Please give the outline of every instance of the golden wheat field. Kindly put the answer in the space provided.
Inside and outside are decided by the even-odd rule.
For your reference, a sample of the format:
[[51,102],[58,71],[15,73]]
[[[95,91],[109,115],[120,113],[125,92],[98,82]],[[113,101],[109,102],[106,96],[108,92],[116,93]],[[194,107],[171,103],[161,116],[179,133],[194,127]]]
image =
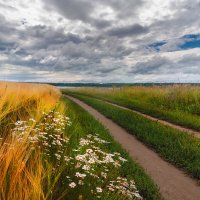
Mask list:
[[[1,199],[8,199],[12,200],[17,199],[21,200],[24,199],[39,199],[44,197],[42,186],[42,180],[45,173],[41,162],[39,149],[33,151],[30,146],[26,141],[28,134],[24,135],[24,139],[20,144],[16,138],[12,137],[11,133],[13,125],[16,121],[21,122],[33,118],[35,122],[41,118],[43,112],[47,112],[53,108],[54,108],[60,97],[60,92],[52,86],[46,85],[39,85],[23,83],[18,83],[0,82],[0,131],[0,176],[0,187]],[[30,133],[33,126],[34,128],[34,122],[29,130]]]

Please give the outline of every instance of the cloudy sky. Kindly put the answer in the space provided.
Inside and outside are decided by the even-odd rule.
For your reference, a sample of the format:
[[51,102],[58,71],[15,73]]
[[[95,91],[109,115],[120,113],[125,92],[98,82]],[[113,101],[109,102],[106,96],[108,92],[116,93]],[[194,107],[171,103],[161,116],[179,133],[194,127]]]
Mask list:
[[0,0],[0,80],[23,81],[68,82],[200,82],[200,0],[30,0]]

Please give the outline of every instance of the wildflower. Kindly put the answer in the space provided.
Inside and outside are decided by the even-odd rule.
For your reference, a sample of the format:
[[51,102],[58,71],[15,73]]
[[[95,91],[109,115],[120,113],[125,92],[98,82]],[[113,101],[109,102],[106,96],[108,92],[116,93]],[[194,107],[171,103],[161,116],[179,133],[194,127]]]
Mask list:
[[75,159],[79,161],[85,161],[85,159],[84,155],[77,155]]
[[14,124],[17,126],[21,126],[24,122],[25,121],[18,121]]
[[89,165],[85,165],[81,168],[84,170],[89,171],[90,170],[90,166]]
[[96,189],[97,193],[101,193],[103,191],[102,188],[98,187],[96,187]]
[[112,187],[108,187],[108,189],[112,192],[114,192],[116,190]]
[[29,121],[36,122],[36,120],[32,118],[30,118]]
[[84,185],[84,182],[81,180],[79,180],[78,183],[80,185]]
[[54,154],[59,161],[61,157],[61,155],[60,155],[56,153]]
[[81,167],[81,163],[77,163],[75,167],[76,169]]
[[48,145],[47,141],[44,141],[43,144],[44,146],[48,146]]
[[76,187],[76,183],[72,182],[68,185],[72,188],[75,188]]
[[64,156],[64,160],[67,162],[70,161],[70,158],[66,156]]
[[81,146],[84,146],[90,144],[90,141],[86,139],[81,138],[80,143]]
[[91,149],[87,149],[86,152],[90,154],[94,151]]
[[126,162],[127,160],[123,158],[122,158],[120,155],[118,159],[123,162]]
[[133,193],[135,197],[140,198],[138,199],[142,199],[142,198],[139,193]]
[[93,164],[95,163],[95,160],[92,158],[90,158],[88,162],[88,163]]
[[105,178],[107,177],[107,173],[101,172],[101,176]]
[[83,180],[86,176],[86,174],[82,174],[78,172],[77,171],[75,176],[81,178],[83,178]]

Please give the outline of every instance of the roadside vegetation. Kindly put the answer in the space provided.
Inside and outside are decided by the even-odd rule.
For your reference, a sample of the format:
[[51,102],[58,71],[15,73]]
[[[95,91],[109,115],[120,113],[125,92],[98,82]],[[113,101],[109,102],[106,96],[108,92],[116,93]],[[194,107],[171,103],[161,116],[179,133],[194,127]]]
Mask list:
[[123,127],[129,132],[134,135],[140,140],[160,154],[164,159],[185,170],[190,175],[200,181],[200,139],[191,136],[185,133],[149,120],[142,116],[127,110],[122,109],[111,105],[93,98],[78,94],[71,93],[69,94],[85,102],[96,109],[109,118]]
[[[73,123],[68,132],[72,133],[71,138],[73,142],[72,145],[75,146],[75,142],[77,142],[79,138],[86,138],[91,135],[95,136],[95,134],[107,143],[102,144],[101,147],[103,151],[112,153],[116,152],[120,153],[121,156],[127,160],[119,169],[118,167],[116,172],[114,168],[109,171],[110,175],[106,178],[109,180],[111,176],[115,177],[115,173],[122,177],[126,177],[129,180],[134,180],[136,187],[140,192],[141,196],[145,199],[161,199],[158,189],[155,185],[152,180],[138,164],[134,162],[122,148],[119,144],[115,142],[103,125],[102,125],[89,114],[84,110],[74,103],[69,100],[65,100],[67,103],[67,111],[68,115]],[[115,195],[111,195],[106,198],[106,196],[100,198],[102,199],[126,199],[122,196],[120,197]],[[100,167],[98,173],[101,173],[102,167]],[[93,184],[96,184],[95,181],[89,181]],[[89,198],[85,199],[95,199],[94,196]]]
[[109,101],[128,108],[136,110],[141,112],[176,124],[199,131],[200,131],[200,90],[199,86],[181,85],[175,85],[173,86],[155,86],[151,87],[137,86],[130,87],[110,88],[84,88],[73,90],[77,93]]
[[54,199],[58,200],[67,199],[73,200],[96,199],[124,199],[161,199],[158,189],[150,178],[138,164],[131,160],[127,153],[123,150],[119,144],[115,143],[105,128],[91,116],[77,105],[61,97],[59,90],[54,87],[47,85],[12,83],[2,82],[0,85],[0,141],[0,200],[27,200],[34,199],[49,200]]

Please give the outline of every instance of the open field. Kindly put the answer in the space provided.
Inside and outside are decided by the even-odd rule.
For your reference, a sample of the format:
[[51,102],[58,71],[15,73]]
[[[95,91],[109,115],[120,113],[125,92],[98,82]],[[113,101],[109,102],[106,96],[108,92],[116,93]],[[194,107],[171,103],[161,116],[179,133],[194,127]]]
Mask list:
[[[111,101],[115,94],[121,93],[119,89],[97,89],[67,90],[63,91],[85,102],[103,114],[101,119],[108,120],[104,117],[111,118],[113,129],[106,130],[106,125],[97,121],[98,117],[93,113],[93,116],[77,104],[68,99],[55,87],[43,84],[8,83],[3,81],[0,85],[0,171],[0,200],[7,200],[60,200],[64,199],[77,200],[97,199],[108,200],[144,199],[149,200],[173,199],[196,200],[200,195],[199,185],[197,183],[200,179],[200,139],[176,129],[151,120],[131,111],[115,106],[103,101],[99,101],[96,97]],[[197,113],[186,111],[181,108],[177,110],[183,114],[188,113],[193,116],[198,117]],[[177,112],[172,107],[170,112]],[[140,103],[144,104],[141,96]],[[129,91],[129,87],[121,90],[125,90]],[[193,94],[199,92],[194,89]],[[144,99],[148,99],[144,94]],[[163,174],[158,175],[158,171]],[[115,137],[117,133],[119,138]],[[189,175],[185,175],[183,171]],[[171,180],[174,180],[172,185]]]
[[123,199],[155,199],[153,200],[161,199],[158,189],[151,179],[139,165],[134,162],[120,145],[115,142],[104,127],[90,115],[77,105],[68,100],[61,98],[61,94],[56,88],[46,85],[7,83],[0,83],[1,104],[0,109],[1,122],[0,141],[0,200],[19,200],[68,199],[72,200],[97,199]]
[[144,167],[159,187],[162,195],[165,199],[172,200],[176,199],[177,200],[190,200],[199,199],[200,193],[200,187],[195,180],[190,177],[185,175],[183,171],[170,164],[166,161],[161,158],[158,154],[146,146],[135,137],[129,133],[124,129],[118,125],[111,119],[107,118],[95,109],[89,105],[78,99],[68,95],[66,97],[77,103],[79,105],[86,110],[106,127],[117,142],[118,141],[122,146],[122,147],[128,151],[130,156]]
[[84,88],[73,90],[77,93],[79,93],[109,101],[128,108],[133,109],[170,122],[199,131],[200,131],[200,86],[180,85],[175,85],[173,86],[164,86],[142,87],[143,86],[128,87],[104,89],[100,88]]
[[192,137],[183,132],[178,131],[169,127],[164,126],[143,117],[130,111],[121,109],[116,107],[89,97],[83,96],[78,94],[78,95],[72,94],[76,97],[82,100],[101,112],[106,116],[116,122],[138,138],[140,140],[152,148],[168,161],[182,168],[186,171],[192,176],[200,181],[200,147],[199,149],[200,143],[200,139]]

